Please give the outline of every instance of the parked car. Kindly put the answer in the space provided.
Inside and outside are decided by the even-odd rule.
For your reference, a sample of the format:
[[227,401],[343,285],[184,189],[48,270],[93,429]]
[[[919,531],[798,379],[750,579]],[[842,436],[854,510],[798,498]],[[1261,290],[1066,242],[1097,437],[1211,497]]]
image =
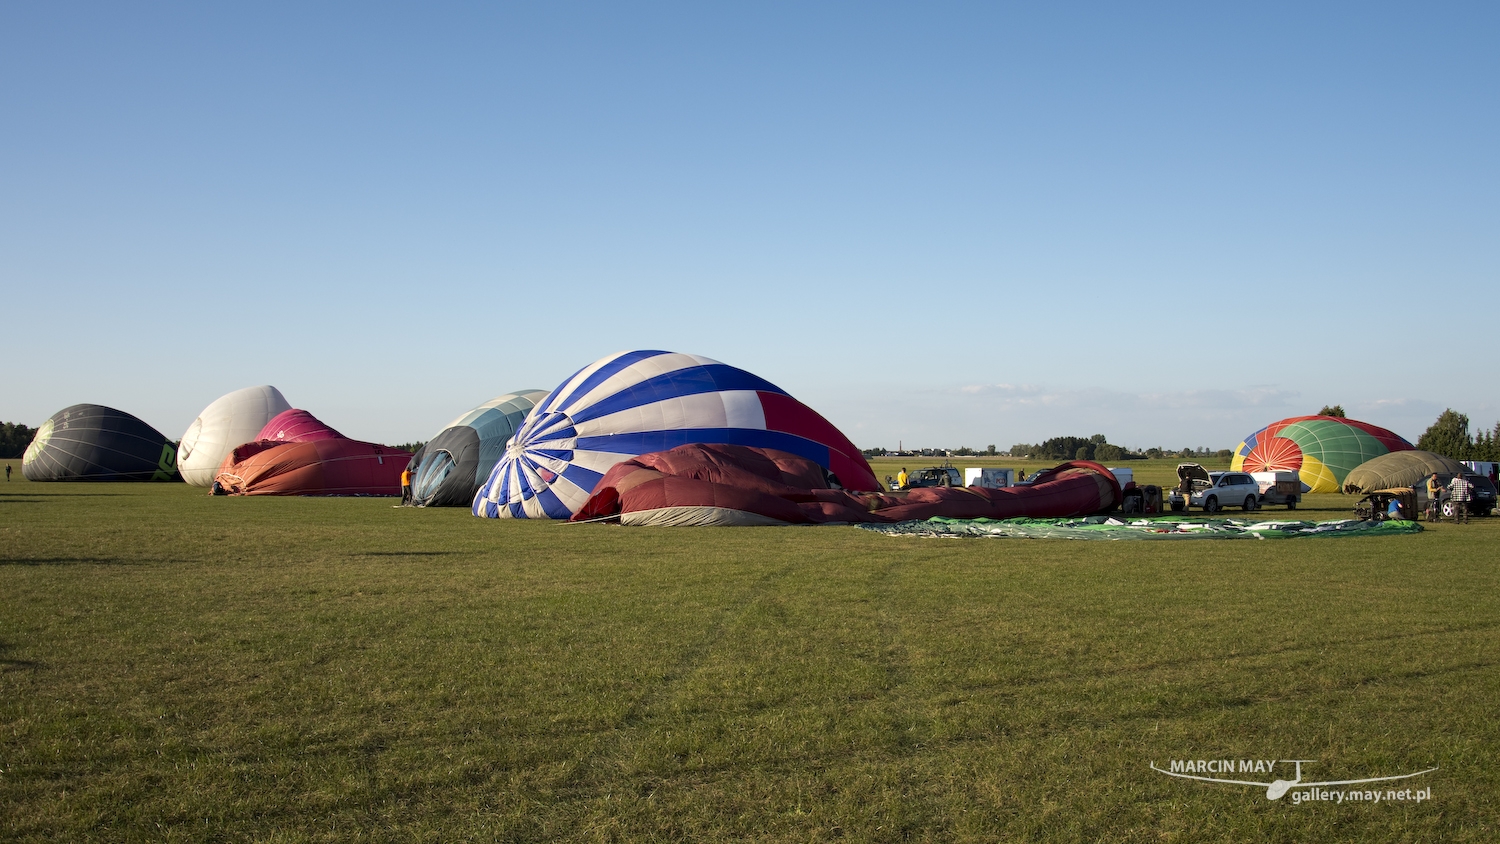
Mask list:
[[[1491,516],[1497,505],[1497,491],[1495,485],[1485,476],[1465,472],[1463,477],[1471,483],[1471,497],[1468,503],[1468,511],[1470,515]],[[1449,499],[1446,490],[1440,498],[1441,517],[1452,520],[1456,504]],[[1451,474],[1442,473],[1437,476],[1445,490],[1452,478]],[[1423,496],[1425,505],[1425,488],[1423,488]]]
[[929,467],[918,469],[908,473],[908,479],[906,484],[902,489],[909,489],[946,486],[953,487],[964,487],[962,476],[957,468],[949,466],[944,467]]
[[1181,464],[1178,468],[1178,479],[1191,482],[1191,493],[1185,499],[1180,489],[1174,489],[1170,495],[1172,509],[1176,512],[1196,505],[1209,513],[1219,512],[1224,506],[1237,506],[1246,511],[1253,511],[1259,506],[1260,488],[1255,479],[1245,472],[1208,472],[1197,464]]
[[1196,463],[1178,463],[1178,485],[1166,496],[1173,513],[1179,513],[1192,507],[1201,507],[1210,513],[1216,513],[1225,507],[1241,507],[1251,511],[1260,506],[1260,484],[1246,472],[1211,472]]

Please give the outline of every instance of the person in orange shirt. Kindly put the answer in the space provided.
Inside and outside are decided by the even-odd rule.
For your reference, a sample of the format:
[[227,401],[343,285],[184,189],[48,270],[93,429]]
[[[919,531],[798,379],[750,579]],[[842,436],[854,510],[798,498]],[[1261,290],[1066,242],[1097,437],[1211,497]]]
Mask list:
[[407,505],[412,503],[412,486],[411,488],[413,474],[408,466],[401,474],[401,487],[402,491],[401,504]]

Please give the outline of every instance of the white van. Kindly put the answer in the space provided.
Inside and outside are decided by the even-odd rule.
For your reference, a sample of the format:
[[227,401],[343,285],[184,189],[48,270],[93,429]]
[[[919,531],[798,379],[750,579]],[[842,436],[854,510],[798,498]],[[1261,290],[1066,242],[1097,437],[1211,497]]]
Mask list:
[[1002,468],[978,468],[973,467],[965,469],[965,486],[970,487],[995,488],[1007,488],[1013,486],[1015,482],[1015,470]]

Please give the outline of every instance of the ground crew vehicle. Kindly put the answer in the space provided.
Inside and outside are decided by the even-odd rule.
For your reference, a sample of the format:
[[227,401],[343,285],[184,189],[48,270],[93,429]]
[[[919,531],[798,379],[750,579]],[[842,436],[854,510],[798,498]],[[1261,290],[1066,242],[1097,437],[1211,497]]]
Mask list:
[[[1170,494],[1170,506],[1173,511],[1183,511],[1197,505],[1209,513],[1216,513],[1226,506],[1237,506],[1246,511],[1254,511],[1260,504],[1260,489],[1254,478],[1244,472],[1209,472],[1197,463],[1185,463],[1178,466],[1177,471],[1180,483]],[[1184,489],[1189,490],[1185,496]]]
[[951,487],[964,487],[963,479],[958,469],[950,465],[941,467],[926,467],[909,472],[907,483],[902,489],[909,489],[946,486]]

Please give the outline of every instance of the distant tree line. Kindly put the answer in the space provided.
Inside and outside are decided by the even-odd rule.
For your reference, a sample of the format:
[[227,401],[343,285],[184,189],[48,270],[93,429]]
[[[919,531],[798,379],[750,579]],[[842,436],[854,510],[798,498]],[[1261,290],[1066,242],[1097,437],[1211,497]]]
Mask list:
[[393,449],[410,452],[414,454],[426,445],[426,441],[415,441],[394,445],[386,446]]
[[1043,460],[1091,460],[1106,463],[1142,459],[1156,459],[1174,456],[1188,458],[1230,457],[1233,450],[1225,449],[1215,450],[1204,447],[1165,450],[1159,447],[1143,449],[1131,449],[1109,443],[1104,435],[1096,434],[1087,438],[1068,436],[1051,438],[1039,444],[1017,444],[1012,446],[1010,452],[1012,456]]
[[0,424],[0,459],[13,459],[22,457],[26,448],[35,437],[37,430],[22,424],[6,422]]
[[1007,456],[1024,459],[1051,460],[1090,460],[1109,463],[1119,461],[1173,457],[1193,458],[1230,457],[1233,452],[1229,449],[1214,450],[1204,447],[1165,450],[1159,447],[1133,450],[1109,443],[1104,435],[1097,434],[1087,438],[1068,436],[1051,438],[1039,444],[1018,443],[1012,446],[1008,452],[1000,452],[993,443],[981,451],[965,446],[954,449],[915,448],[902,452],[892,451],[879,447],[863,449],[862,453],[866,458],[892,456]]
[[961,446],[955,449],[949,448],[920,448],[903,451],[892,451],[882,447],[873,447],[860,450],[865,458],[892,456],[994,456],[999,454],[996,444],[990,444],[982,451],[966,446]]
[[1500,462],[1500,422],[1491,430],[1482,429],[1471,437],[1469,430],[1469,417],[1450,409],[1445,410],[1438,418],[1419,438],[1416,444],[1417,448],[1459,460],[1475,460]]

